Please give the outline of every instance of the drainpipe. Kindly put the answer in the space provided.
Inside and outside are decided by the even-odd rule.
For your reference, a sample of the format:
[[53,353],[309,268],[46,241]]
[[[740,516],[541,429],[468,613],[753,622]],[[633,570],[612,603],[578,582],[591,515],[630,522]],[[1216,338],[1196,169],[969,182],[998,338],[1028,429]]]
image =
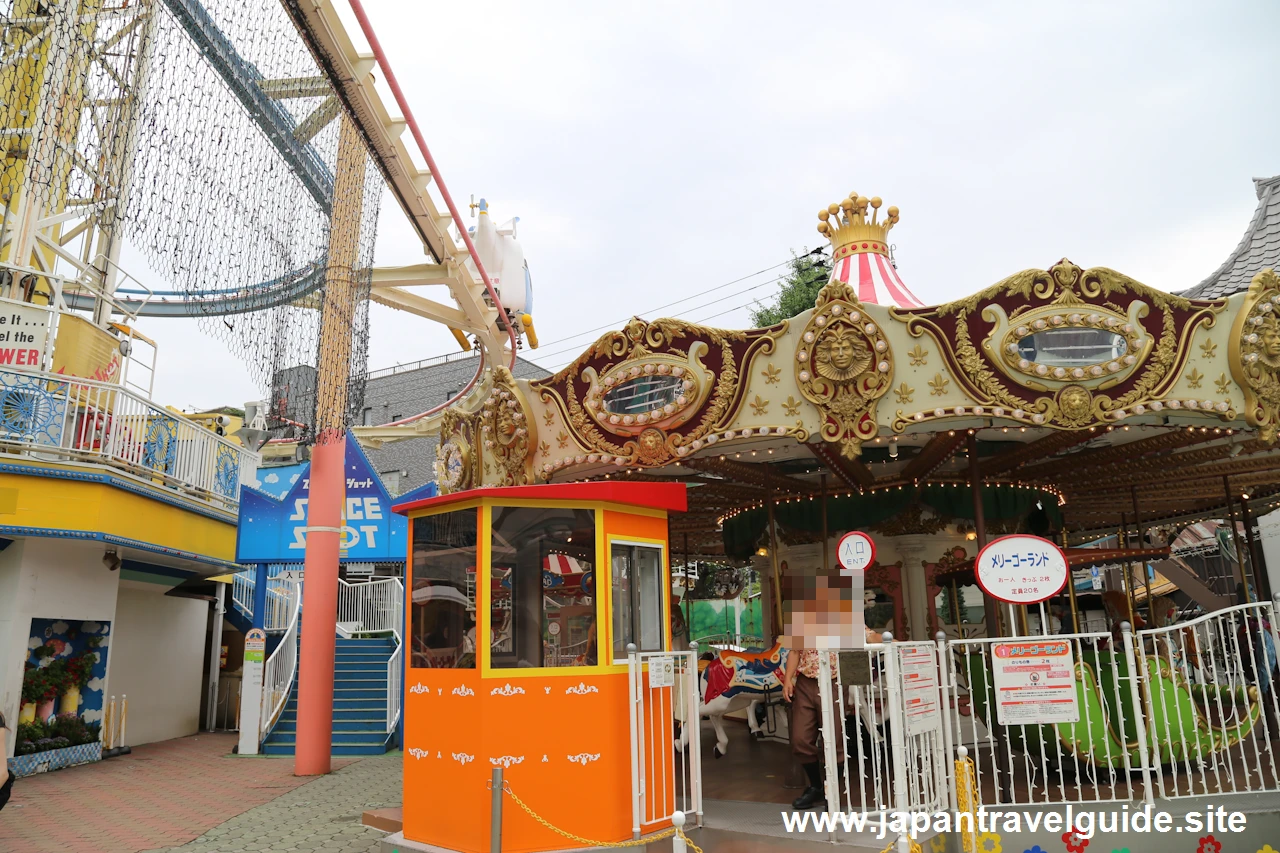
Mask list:
[[210,625],[210,650],[208,662],[208,690],[206,706],[206,730],[215,731],[219,686],[222,626],[225,612],[226,583],[217,583],[216,601],[212,602]]

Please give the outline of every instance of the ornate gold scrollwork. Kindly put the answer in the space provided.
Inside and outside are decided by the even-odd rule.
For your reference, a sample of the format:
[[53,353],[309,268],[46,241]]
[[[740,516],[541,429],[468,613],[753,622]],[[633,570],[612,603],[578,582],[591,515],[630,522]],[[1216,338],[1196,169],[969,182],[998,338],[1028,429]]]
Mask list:
[[[963,300],[928,309],[890,309],[894,319],[904,322],[913,338],[927,333],[937,344],[962,390],[976,405],[898,415],[893,424],[894,431],[938,417],[992,415],[1034,425],[1071,429],[1110,422],[1164,406],[1157,398],[1171,388],[1188,356],[1187,346],[1199,325],[1210,327],[1226,302],[1204,305],[1150,288],[1107,267],[1084,270],[1064,258],[1049,270],[1025,270]],[[1043,350],[1033,336],[1089,329],[1113,336],[1115,351],[1108,357],[1078,364],[1037,361]],[[980,345],[975,344],[969,325],[976,315],[989,325]],[[1158,312],[1160,332],[1155,335],[1142,321],[1153,311]],[[1208,405],[1227,420],[1235,415],[1220,401]],[[1132,297],[1122,306],[1109,300],[1116,295]],[[1115,397],[1103,392],[1114,388],[1122,389]]]
[[865,315],[849,284],[836,280],[828,283],[820,292],[796,353],[796,377],[802,395],[821,409],[823,417],[820,433],[827,442],[840,442],[842,455],[851,459],[859,456],[862,442],[874,437],[878,431],[875,412],[877,400],[889,390],[893,368],[891,351],[885,333],[873,319]]
[[443,412],[440,431],[441,441],[438,447],[435,466],[437,483],[441,494],[447,494],[471,488],[475,480],[476,458],[473,451],[474,429],[474,416],[464,414],[453,407]]
[[[756,356],[773,354],[778,337],[786,332],[787,322],[771,329],[740,332],[715,329],[668,318],[648,322],[634,317],[622,330],[604,335],[572,364],[552,378],[531,383],[543,402],[560,408],[578,443],[589,452],[569,460],[575,463],[611,462],[615,464],[662,465],[717,441],[716,431],[730,423],[744,404],[742,376],[748,375]],[[718,370],[709,369],[703,360],[718,356]],[[547,462],[543,471],[548,474],[557,466]]]
[[1233,377],[1243,390],[1245,398],[1244,412],[1248,425],[1259,427],[1261,439],[1269,443],[1275,443],[1280,422],[1280,310],[1280,277],[1273,269],[1265,269],[1254,277],[1236,319],[1230,343],[1230,365]]
[[532,410],[507,367],[499,365],[493,369],[494,385],[481,411],[481,430],[484,448],[493,459],[502,485],[522,485],[534,482],[533,465],[534,449],[537,445],[536,425]]

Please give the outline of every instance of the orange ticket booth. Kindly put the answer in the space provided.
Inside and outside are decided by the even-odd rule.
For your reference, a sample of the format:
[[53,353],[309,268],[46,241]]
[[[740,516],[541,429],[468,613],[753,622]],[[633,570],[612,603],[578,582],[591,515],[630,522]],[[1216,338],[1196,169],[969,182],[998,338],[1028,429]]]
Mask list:
[[[642,651],[670,650],[670,579],[667,516],[687,509],[683,484],[593,482],[478,489],[398,504],[393,509],[410,517],[407,589],[408,633],[404,710],[403,839],[448,850],[484,853],[490,849],[491,774],[499,766],[513,793],[552,824],[584,838],[617,842],[633,837],[627,648],[632,642]],[[580,846],[542,826],[506,797],[502,817],[503,853],[560,850]]]

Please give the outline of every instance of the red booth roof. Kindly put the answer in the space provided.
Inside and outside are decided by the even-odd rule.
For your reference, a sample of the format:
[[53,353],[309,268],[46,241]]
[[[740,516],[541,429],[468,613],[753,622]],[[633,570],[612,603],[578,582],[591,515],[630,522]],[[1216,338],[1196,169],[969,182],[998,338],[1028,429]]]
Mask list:
[[454,504],[475,499],[497,502],[508,500],[532,500],[552,504],[573,501],[603,502],[673,512],[687,511],[687,488],[681,483],[629,482],[598,482],[554,484],[471,489],[392,505],[392,511],[403,515],[415,510],[441,508]]

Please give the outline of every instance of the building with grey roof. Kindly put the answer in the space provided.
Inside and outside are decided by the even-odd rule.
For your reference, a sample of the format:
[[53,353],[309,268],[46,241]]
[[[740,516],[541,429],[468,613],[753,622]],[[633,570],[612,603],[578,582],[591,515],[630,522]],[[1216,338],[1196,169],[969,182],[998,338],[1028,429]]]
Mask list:
[[[363,408],[356,423],[366,426],[379,425],[415,415],[446,402],[464,388],[476,372],[478,356],[471,353],[458,353],[370,372],[367,377]],[[438,439],[433,436],[385,444],[379,449],[365,447],[366,454],[393,496],[422,485],[434,478],[434,465]],[[518,379],[535,379],[549,377],[551,372],[523,358],[518,358],[512,374]]]
[[1240,243],[1219,268],[1199,284],[1181,294],[1190,298],[1211,299],[1225,296],[1247,289],[1253,277],[1260,271],[1267,268],[1280,269],[1280,174],[1269,178],[1255,178],[1254,182],[1259,203],[1252,219]]

